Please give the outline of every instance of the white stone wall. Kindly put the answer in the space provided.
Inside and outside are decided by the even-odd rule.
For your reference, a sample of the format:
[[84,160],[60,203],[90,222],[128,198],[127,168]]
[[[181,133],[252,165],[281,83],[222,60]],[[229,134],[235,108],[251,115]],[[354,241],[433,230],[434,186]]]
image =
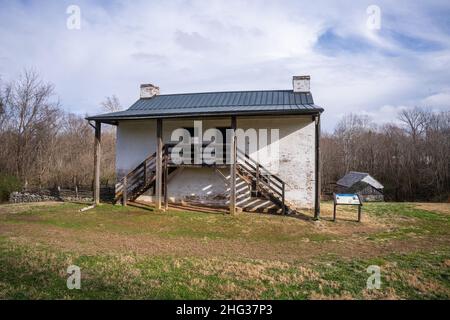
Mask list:
[[[314,173],[315,159],[315,127],[311,116],[292,116],[288,117],[237,117],[237,127],[246,130],[250,128],[259,129],[269,129],[269,138],[271,129],[279,129],[279,153],[278,172],[274,172],[287,183],[286,192],[286,200],[299,208],[313,208],[315,179]],[[117,131],[117,147],[116,162],[118,178],[139,164],[146,157],[154,153],[156,149],[156,120],[130,120],[120,122]],[[227,182],[211,168],[185,168],[170,179],[168,187],[169,199],[173,201],[190,200],[224,203],[228,190]],[[193,127],[193,120],[163,120],[163,142],[169,142],[171,133],[175,129],[185,127]],[[268,155],[265,149],[259,149],[256,153],[250,154],[252,158],[257,159],[268,168],[276,168],[275,163],[277,159],[273,156]],[[230,118],[222,119],[203,119],[203,131],[209,128],[230,126]],[[221,170],[224,175],[228,175],[227,170]]]
[[303,116],[301,117],[280,117],[269,119],[264,117],[258,118],[243,118],[237,121],[238,127],[244,129],[250,128],[261,129],[279,129],[279,161],[277,166],[272,163],[278,161],[275,157],[267,158],[267,152],[261,149],[255,154],[249,155],[255,159],[259,159],[259,162],[270,169],[271,167],[278,168],[278,172],[274,172],[287,184],[286,189],[286,200],[298,207],[303,208],[314,208],[315,164],[315,126],[311,116]]
[[128,172],[142,162],[147,157],[156,151],[156,122],[152,120],[142,120],[138,121],[121,121],[117,127],[116,133],[117,137],[116,144],[116,172],[118,179],[122,178],[124,174]]

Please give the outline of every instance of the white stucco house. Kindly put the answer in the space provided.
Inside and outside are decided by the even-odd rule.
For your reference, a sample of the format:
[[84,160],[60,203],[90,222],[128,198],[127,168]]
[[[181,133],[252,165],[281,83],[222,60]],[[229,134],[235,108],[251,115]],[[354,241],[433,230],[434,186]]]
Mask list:
[[303,209],[314,209],[315,217],[319,217],[319,144],[321,107],[315,105],[310,90],[310,76],[295,76],[289,90],[276,90],[159,94],[159,88],[149,84],[141,86],[140,98],[127,110],[88,117],[96,131],[95,186],[94,198],[99,202],[99,172],[101,137],[101,123],[117,126],[116,167],[117,173],[116,200],[125,203],[137,200],[152,202],[159,208],[167,208],[169,203],[202,205],[217,207],[229,207],[232,214],[238,208],[247,211],[266,211],[290,213]]

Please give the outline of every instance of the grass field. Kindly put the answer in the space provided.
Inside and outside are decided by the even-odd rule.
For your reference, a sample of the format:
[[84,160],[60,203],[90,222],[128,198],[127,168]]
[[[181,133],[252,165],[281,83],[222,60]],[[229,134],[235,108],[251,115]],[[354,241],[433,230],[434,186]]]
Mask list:
[[[332,203],[322,203],[322,219],[318,222],[310,220],[307,215],[294,217],[242,213],[232,216],[215,213],[187,212],[173,209],[166,213],[155,211],[147,207],[104,205],[82,213],[77,211],[85,205],[72,203],[29,204],[0,205],[0,299],[210,299],[214,298],[237,299],[450,299],[450,204],[374,203],[363,206],[363,223],[356,223],[356,208],[339,207],[337,223],[331,222]],[[81,290],[68,290],[66,286],[68,265],[78,265],[81,269]],[[379,265],[381,273],[381,289],[366,289],[368,265]]]

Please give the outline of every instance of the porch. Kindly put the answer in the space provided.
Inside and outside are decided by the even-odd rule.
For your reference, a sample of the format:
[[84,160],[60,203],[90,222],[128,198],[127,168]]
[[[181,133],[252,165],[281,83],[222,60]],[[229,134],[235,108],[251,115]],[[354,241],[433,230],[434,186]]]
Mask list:
[[[170,143],[162,145],[162,159],[161,163],[162,179],[162,208],[167,210],[169,203],[178,203],[201,204],[207,206],[222,207],[226,205],[230,206],[230,212],[233,213],[232,203],[243,210],[286,214],[292,211],[287,205],[285,199],[286,182],[271,172],[240,149],[236,148],[235,157],[233,157],[233,150],[229,144],[204,144],[200,145],[192,144],[188,146],[191,151],[189,155],[181,155],[184,159],[180,164],[180,159],[174,160],[174,149],[177,144]],[[175,198],[171,199],[171,194],[168,187],[172,177],[185,168],[194,169],[209,168],[215,178],[222,181],[227,187],[221,195],[216,195],[214,201],[200,200],[193,197],[187,201],[176,201]],[[151,197],[145,196],[147,200],[158,203],[158,198],[156,184],[157,175],[156,170],[157,156],[156,152],[147,158],[134,169],[120,179],[116,185],[115,202],[121,202],[124,206],[129,201],[134,201],[150,191]],[[204,156],[207,149],[209,157],[201,159],[200,163],[196,163],[196,154],[201,152]],[[231,182],[234,168],[236,176],[234,186],[235,191],[233,195]],[[214,155],[210,148],[226,151]],[[232,159],[234,163],[228,163],[227,159]],[[204,189],[211,188],[211,184]]]
[[[156,147],[156,151],[145,158],[118,176],[115,195],[115,202],[126,206],[130,202],[138,200],[152,202],[157,209],[167,210],[169,204],[198,204],[222,208],[226,206],[231,215],[238,210],[287,214],[295,212],[294,207],[286,200],[287,183],[284,178],[275,173],[252,157],[245,145],[243,150],[238,147],[237,128],[238,117],[230,117],[228,121],[223,117],[219,118],[202,118],[185,120],[163,119],[152,120],[154,125],[142,124],[147,130],[139,139],[148,140]],[[225,185],[224,189],[217,193],[213,200],[199,199],[189,193],[185,199],[180,200],[170,186],[176,184],[179,192],[184,184],[184,191],[190,187],[188,181],[176,177],[181,171],[185,176],[187,172],[199,173],[206,169],[218,181]],[[222,128],[228,128],[228,137],[225,143],[216,142],[215,138],[197,143],[195,138],[190,143],[176,142],[170,139],[170,132],[176,128],[200,120],[205,120],[205,127],[206,131],[216,124]],[[240,117],[239,123],[245,127],[258,120],[265,127],[264,118]],[[101,121],[95,121],[96,134],[101,133]],[[297,123],[297,118],[281,117],[290,123]],[[101,138],[96,136],[96,150],[100,146]],[[96,171],[99,166],[100,158],[97,152],[96,157]],[[127,126],[136,127],[134,122],[127,121]],[[131,148],[125,154],[135,154]],[[291,132],[286,133],[282,131],[282,139]],[[137,135],[131,135],[133,140],[137,139]],[[191,180],[198,179],[191,174]],[[280,122],[274,126],[284,126]],[[310,121],[315,121],[313,116]],[[226,126],[227,122],[231,125]]]

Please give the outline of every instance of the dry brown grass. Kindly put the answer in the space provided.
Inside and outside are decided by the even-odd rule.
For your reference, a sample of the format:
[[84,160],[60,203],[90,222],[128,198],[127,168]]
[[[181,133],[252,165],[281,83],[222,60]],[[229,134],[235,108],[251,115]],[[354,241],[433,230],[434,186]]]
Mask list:
[[[168,213],[158,220],[148,220],[145,225],[133,218],[135,214],[125,213],[130,218],[121,220],[119,229],[109,229],[101,221],[91,228],[68,228],[40,222],[43,218],[38,215],[21,215],[18,223],[0,223],[0,235],[8,237],[18,243],[38,244],[57,248],[64,251],[89,254],[130,252],[148,255],[169,255],[183,257],[230,257],[285,261],[305,261],[330,252],[344,258],[365,257],[375,256],[388,252],[407,252],[435,246],[449,245],[450,239],[446,237],[415,237],[404,239],[389,239],[389,241],[368,241],[367,238],[374,234],[385,232],[397,227],[396,219],[382,219],[367,215],[361,224],[350,219],[354,213],[344,209],[337,223],[326,220],[330,216],[331,204],[323,204],[322,209],[324,219],[319,222],[308,221],[291,218],[282,218],[278,216],[250,214],[241,213],[237,218],[224,217],[234,219],[239,228],[231,239],[213,238],[206,237],[202,238],[185,236],[162,236],[152,230],[162,231],[173,226],[178,221]],[[24,210],[32,206],[44,206],[44,203],[0,206],[2,214],[13,214]],[[204,218],[205,228],[211,228],[212,232],[221,226],[216,215],[205,214]],[[255,239],[251,238],[255,234],[285,234],[290,236],[284,241],[274,241],[262,238]],[[142,232],[134,233],[121,231],[136,228],[142,228]],[[49,203],[49,206],[61,205],[57,203]],[[194,228],[197,220],[192,220]],[[243,236],[248,238],[243,241]],[[400,222],[405,223],[404,219]]]
[[0,204],[0,214],[9,213],[15,213],[22,212],[29,209],[31,207],[43,207],[60,206],[62,202],[52,201],[48,201],[46,202],[24,203],[2,204]]
[[[330,221],[332,206],[328,203],[322,205],[323,220],[317,222],[298,218],[242,213],[232,217],[215,214],[205,214],[174,211],[163,213],[139,208],[115,209],[108,213],[108,206],[81,214],[77,212],[77,207],[65,207],[58,203],[50,203],[47,207],[43,204],[8,205],[0,207],[0,236],[8,240],[8,245],[19,248],[29,248],[30,255],[19,256],[10,264],[24,266],[32,273],[43,272],[48,268],[58,270],[61,277],[65,276],[64,270],[56,268],[54,252],[67,254],[61,264],[70,265],[77,256],[100,257],[108,256],[113,258],[95,261],[95,270],[86,270],[82,277],[95,280],[102,274],[101,285],[113,286],[120,284],[129,296],[138,295],[144,284],[156,289],[166,290],[168,284],[163,277],[147,277],[145,269],[135,267],[154,259],[170,259],[159,267],[162,274],[182,274],[184,283],[172,279],[174,287],[185,285],[188,292],[214,292],[214,298],[257,299],[267,297],[306,297],[312,299],[398,299],[404,296],[400,289],[386,288],[374,291],[361,289],[357,296],[354,291],[351,278],[341,281],[339,277],[346,274],[332,274],[334,267],[350,272],[346,266],[356,260],[377,258],[392,254],[408,254],[450,247],[450,238],[444,228],[438,238],[430,232],[415,233],[415,229],[401,233],[402,228],[422,227],[421,220],[414,216],[365,214],[362,224],[355,221],[355,212],[344,207],[336,223]],[[409,269],[399,270],[398,264],[383,264],[384,280],[391,283],[400,283],[414,292],[425,295],[431,292],[445,296],[450,296],[449,290],[442,281],[435,280],[420,272],[415,273]],[[9,296],[16,289],[0,281],[0,296]],[[450,266],[449,257],[438,261],[439,267],[446,271]],[[444,222],[433,220],[432,229]],[[303,288],[311,288],[312,282],[315,287],[311,292]],[[336,266],[334,262],[339,260],[344,265]],[[140,284],[136,287],[136,279],[143,279]],[[446,210],[438,206],[444,216]],[[417,208],[426,210],[420,203]]]
[[[277,243],[261,241],[244,242],[239,239],[204,239],[181,237],[167,238],[149,234],[124,234],[101,230],[94,232],[87,230],[67,229],[50,225],[36,224],[30,221],[26,223],[16,224],[0,224],[0,234],[22,244],[34,244],[53,247],[66,252],[76,252],[87,254],[109,253],[114,254],[126,252],[155,256],[168,255],[182,257],[223,257],[244,258],[286,261],[306,261],[323,254],[331,252],[343,258],[370,257],[389,252],[405,252],[449,244],[449,238],[433,238],[401,239],[380,243],[366,240],[365,237],[371,233],[367,230],[362,232],[358,229],[353,234],[350,226],[340,226],[326,227],[331,234],[345,236],[344,239],[335,239],[320,241],[302,241],[303,238],[299,237],[299,241]],[[305,234],[303,239],[309,239],[310,234]]]
[[450,214],[450,203],[418,203],[414,205],[418,208],[432,212],[438,212],[446,214]]

